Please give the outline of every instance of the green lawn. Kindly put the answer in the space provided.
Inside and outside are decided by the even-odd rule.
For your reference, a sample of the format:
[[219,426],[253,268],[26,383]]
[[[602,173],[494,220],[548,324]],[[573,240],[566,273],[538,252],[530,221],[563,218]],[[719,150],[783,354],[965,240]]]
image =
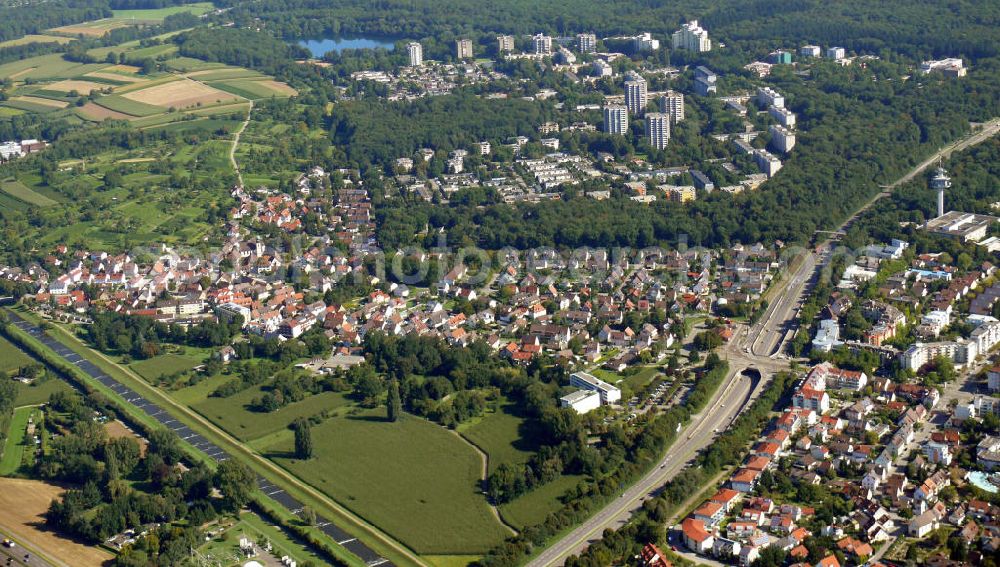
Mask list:
[[538,438],[532,430],[530,423],[516,413],[516,406],[510,402],[501,406],[500,410],[487,415],[474,424],[466,428],[460,428],[460,433],[489,455],[489,466],[491,472],[502,463],[518,464],[525,463],[537,448],[537,444],[530,440]]
[[525,494],[513,501],[500,506],[500,510],[505,521],[520,529],[542,523],[550,513],[558,511],[564,504],[558,499],[584,479],[583,475],[565,475],[555,480]]
[[175,354],[163,354],[153,358],[130,364],[131,369],[150,382],[154,382],[158,381],[160,377],[188,370],[200,364],[188,357]]
[[[384,409],[378,408],[358,415],[333,418],[311,429],[315,450],[313,459],[302,461],[286,456],[274,457],[277,462],[421,554],[471,554],[484,552],[503,540],[509,534],[493,516],[479,488],[481,460],[474,450],[443,428],[422,419],[408,415],[395,424],[384,421]],[[290,441],[272,447],[274,453],[289,455],[292,449]]]
[[285,428],[297,418],[312,416],[326,410],[344,406],[349,402],[343,394],[328,392],[310,396],[303,400],[286,406],[274,412],[266,413],[251,411],[248,407],[254,399],[260,397],[264,392],[261,387],[255,387],[226,398],[210,397],[202,402],[191,405],[193,409],[240,440],[249,441]]
[[2,456],[0,456],[0,476],[7,476],[17,472],[21,465],[23,454],[26,448],[25,443],[26,437],[25,435],[29,417],[37,412],[36,408],[30,407],[22,407],[15,410],[9,426]]
[[256,541],[263,537],[271,543],[274,555],[278,557],[289,556],[301,565],[306,561],[311,561],[318,566],[327,563],[326,559],[314,553],[309,547],[298,540],[294,535],[287,532],[283,529],[270,523],[253,513],[242,513],[237,523],[230,528],[221,536],[213,539],[202,546],[198,550],[202,555],[217,560],[223,565],[242,564],[242,561],[234,561],[233,557],[239,554],[239,539],[244,536]]

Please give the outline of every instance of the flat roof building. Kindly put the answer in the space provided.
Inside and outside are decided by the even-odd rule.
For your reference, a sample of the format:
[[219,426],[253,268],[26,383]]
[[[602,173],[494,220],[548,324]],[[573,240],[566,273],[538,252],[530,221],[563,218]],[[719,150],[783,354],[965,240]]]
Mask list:
[[577,372],[570,375],[570,385],[585,390],[598,392],[600,396],[602,404],[609,404],[618,402],[621,398],[621,391],[616,387],[603,381],[588,373],[584,372]]

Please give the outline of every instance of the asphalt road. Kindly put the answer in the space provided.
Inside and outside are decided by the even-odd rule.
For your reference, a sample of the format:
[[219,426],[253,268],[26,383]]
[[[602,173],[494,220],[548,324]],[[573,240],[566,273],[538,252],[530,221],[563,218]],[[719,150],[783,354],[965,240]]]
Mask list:
[[[166,428],[172,430],[182,439],[217,462],[231,458],[225,451],[175,418],[165,410],[103,372],[95,365],[44,333],[41,329],[21,317],[15,312],[8,310],[12,323],[41,342],[69,363],[74,365],[113,391],[133,406],[144,412]],[[388,567],[393,564],[379,555],[366,545],[321,515],[317,515],[317,525],[320,529],[343,547],[360,558],[370,567],[381,565]],[[299,513],[305,505],[281,488],[260,475],[257,480],[260,491],[291,512]]]
[[[0,545],[0,566],[5,567],[11,566],[24,567],[62,567],[62,565],[57,565],[41,558],[32,543],[16,540],[16,546],[12,548]],[[10,537],[7,533],[0,532],[3,537],[2,539]],[[29,545],[26,549],[25,545]]]

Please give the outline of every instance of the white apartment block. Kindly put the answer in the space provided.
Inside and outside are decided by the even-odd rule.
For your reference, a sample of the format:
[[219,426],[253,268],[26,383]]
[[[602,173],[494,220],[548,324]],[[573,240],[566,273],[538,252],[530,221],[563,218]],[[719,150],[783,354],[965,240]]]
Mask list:
[[800,48],[800,56],[805,57],[814,57],[816,58],[821,57],[822,51],[819,46],[812,45],[808,45]]
[[532,39],[533,50],[536,55],[550,55],[552,52],[552,37],[542,34],[536,34]]
[[515,44],[514,37],[509,35],[501,35],[497,37],[497,43],[499,53],[510,52],[514,50]]
[[939,73],[947,77],[957,78],[965,76],[967,71],[961,58],[945,58],[947,59],[924,61],[921,64],[921,72],[924,74]]
[[417,42],[411,42],[406,45],[409,62],[409,65],[414,67],[423,65],[423,53],[421,44]]
[[712,46],[711,41],[708,36],[708,32],[699,26],[697,20],[693,20],[683,25],[679,30],[672,34],[672,45],[674,49],[682,49],[700,52],[706,52],[711,50]]
[[456,59],[471,59],[474,57],[472,40],[467,39],[460,39],[456,41]]
[[661,112],[669,114],[674,125],[684,120],[685,114],[685,107],[684,98],[682,93],[670,90],[665,93],[660,99],[660,106]]
[[779,108],[784,108],[785,102],[783,95],[782,95],[774,89],[770,87],[759,87],[757,94],[757,100],[759,105],[765,108],[772,106]]
[[628,129],[628,110],[626,106],[622,105],[610,105],[603,108],[604,128],[605,133],[624,135]]
[[670,115],[663,113],[648,113],[645,120],[647,137],[651,146],[661,150],[666,148],[670,139]]
[[596,34],[591,33],[582,33],[577,35],[577,50],[581,53],[592,53],[596,52],[597,44]]
[[782,125],[783,127],[791,129],[796,126],[796,115],[788,109],[774,106],[770,106],[769,111],[770,115]]
[[601,77],[609,77],[613,76],[613,69],[611,65],[607,62],[603,60],[597,59],[592,64],[592,72],[594,76]]
[[637,74],[632,73],[624,83],[625,99],[625,105],[628,109],[629,113],[634,116],[640,116],[645,112],[645,108],[647,104],[647,84],[646,80]]
[[650,51],[657,51],[660,47],[660,43],[658,39],[654,39],[648,31],[632,38],[633,46],[633,50],[638,53]]
[[769,177],[773,177],[781,168],[782,164],[779,158],[767,151],[762,149],[759,149],[754,151],[754,159],[760,170]]
[[826,58],[834,60],[841,60],[845,58],[846,54],[846,50],[841,47],[829,47],[826,52]]
[[795,132],[779,125],[771,125],[769,129],[770,130],[772,146],[778,151],[785,153],[789,153],[796,144],[796,137]]

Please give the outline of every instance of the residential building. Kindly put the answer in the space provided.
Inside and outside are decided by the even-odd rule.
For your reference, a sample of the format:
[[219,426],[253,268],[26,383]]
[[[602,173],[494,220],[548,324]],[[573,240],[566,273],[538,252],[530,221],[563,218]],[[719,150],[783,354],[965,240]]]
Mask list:
[[693,518],[686,518],[682,523],[682,532],[684,543],[688,548],[697,553],[705,553],[712,549],[714,542],[714,537],[706,530],[704,522]]
[[501,35],[497,37],[498,52],[502,53],[514,51],[515,44],[514,37],[509,35]]
[[700,27],[697,20],[693,20],[683,25],[679,30],[672,34],[672,45],[674,49],[681,49],[700,52],[706,52],[711,50],[712,46],[711,41],[706,30]]
[[653,38],[649,32],[644,33],[632,38],[634,52],[639,53],[658,50],[660,48],[660,44],[659,40]]
[[947,59],[925,61],[921,63],[921,70],[922,74],[938,73],[946,77],[955,78],[966,76],[967,71],[961,58],[945,58]]
[[596,52],[597,44],[596,34],[591,33],[582,33],[577,35],[577,50],[581,53],[592,53]]
[[702,96],[707,96],[717,92],[717,74],[703,66],[700,66],[695,69],[695,80],[694,85],[696,93]]
[[759,169],[769,177],[773,177],[781,168],[782,164],[779,158],[767,151],[762,149],[757,149],[754,153],[754,159]]
[[769,109],[769,114],[783,126],[790,129],[796,127],[796,115],[788,109],[781,107],[771,106]]
[[604,126],[605,133],[624,135],[628,129],[628,109],[623,105],[610,105],[603,108]]
[[782,50],[777,50],[772,52],[768,56],[768,61],[772,64],[786,65],[792,63],[792,53],[788,51]]
[[826,57],[833,60],[838,61],[844,59],[846,55],[845,49],[841,47],[829,47],[826,51]]
[[456,59],[471,59],[474,57],[472,40],[467,39],[460,39],[456,41]]
[[669,115],[673,124],[676,124],[684,120],[685,114],[684,98],[682,93],[676,91],[668,90],[660,99],[660,106],[661,112]]
[[648,113],[645,120],[646,126],[646,131],[650,145],[655,148],[661,150],[666,148],[670,139],[670,115],[662,113]]
[[821,57],[822,51],[819,46],[811,45],[807,45],[800,48],[800,56],[805,57],[812,57],[816,58]]
[[789,153],[796,144],[796,137],[795,132],[780,125],[771,125],[769,129],[771,136],[771,144],[774,149],[783,153]]
[[609,77],[613,76],[613,68],[609,63],[600,59],[593,61],[591,68],[593,75],[599,77]]
[[552,52],[552,37],[542,34],[536,34],[532,39],[533,50],[536,55],[550,55]]
[[759,105],[764,108],[772,106],[780,108],[784,108],[785,102],[783,95],[782,95],[774,89],[770,87],[759,87],[756,98]]
[[647,103],[647,84],[646,80],[636,73],[630,73],[624,84],[625,96],[625,104],[631,116],[641,116],[645,111]]
[[406,45],[409,61],[409,65],[413,67],[421,66],[423,62],[423,53],[421,44],[417,42],[411,42]]

